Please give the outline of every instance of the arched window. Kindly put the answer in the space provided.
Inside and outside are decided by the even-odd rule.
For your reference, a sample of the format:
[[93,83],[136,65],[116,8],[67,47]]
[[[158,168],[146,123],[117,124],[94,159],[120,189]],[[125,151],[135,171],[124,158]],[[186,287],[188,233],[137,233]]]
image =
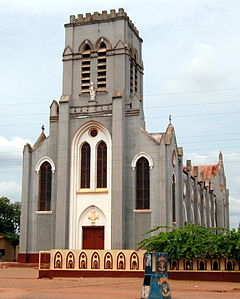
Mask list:
[[81,86],[82,92],[89,92],[90,82],[91,63],[91,57],[90,59],[91,50],[90,46],[87,44],[86,44],[82,53],[82,60],[81,77]]
[[175,222],[176,222],[176,199],[175,184],[175,177],[173,174],[172,181],[172,221]]
[[136,209],[149,209],[150,207],[150,194],[149,173],[149,164],[148,160],[144,157],[142,157],[137,161],[136,168]]
[[86,142],[82,145],[81,152],[81,188],[90,188],[90,156],[91,152],[90,145]]
[[39,211],[49,211],[51,208],[51,190],[52,172],[52,168],[49,162],[45,162],[41,165],[40,169],[39,182]]
[[99,143],[97,149],[97,188],[107,188],[107,148],[106,143],[102,141],[102,142]]
[[98,56],[97,73],[97,86],[99,91],[106,91],[106,79],[107,61],[107,49],[106,44],[102,41],[100,44],[98,52]]

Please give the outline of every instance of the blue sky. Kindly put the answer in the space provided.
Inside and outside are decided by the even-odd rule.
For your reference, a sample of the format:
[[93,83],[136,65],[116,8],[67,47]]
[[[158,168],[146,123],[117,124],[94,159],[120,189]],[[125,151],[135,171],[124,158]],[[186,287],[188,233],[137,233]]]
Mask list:
[[179,147],[183,146],[185,159],[192,159],[193,164],[217,164],[219,150],[223,152],[228,187],[230,191],[230,205],[231,227],[238,226],[240,219],[240,177],[239,173],[240,161],[240,130],[239,126],[240,106],[240,41],[239,37],[240,19],[240,2],[236,0],[208,0],[104,1],[49,1],[9,0],[8,2],[0,0],[0,38],[1,42],[0,55],[0,194],[20,201],[21,187],[21,161],[23,145],[27,142],[34,143],[40,133],[42,124],[46,126],[46,135],[48,130],[49,107],[53,99],[57,100],[61,97],[62,67],[61,57],[64,47],[64,23],[69,22],[69,15],[106,10],[124,8],[138,29],[143,40],[143,58],[145,71],[144,80],[144,99],[146,123],[148,132],[163,132],[168,124],[168,115],[172,114],[172,122],[175,128]]

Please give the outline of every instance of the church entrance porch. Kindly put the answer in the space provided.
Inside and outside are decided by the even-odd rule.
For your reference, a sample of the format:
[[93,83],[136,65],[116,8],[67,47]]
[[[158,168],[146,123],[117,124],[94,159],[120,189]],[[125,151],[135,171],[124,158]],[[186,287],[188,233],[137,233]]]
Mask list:
[[86,227],[82,227],[83,231],[83,240],[82,249],[104,249],[104,228],[102,225],[101,227],[85,226]]

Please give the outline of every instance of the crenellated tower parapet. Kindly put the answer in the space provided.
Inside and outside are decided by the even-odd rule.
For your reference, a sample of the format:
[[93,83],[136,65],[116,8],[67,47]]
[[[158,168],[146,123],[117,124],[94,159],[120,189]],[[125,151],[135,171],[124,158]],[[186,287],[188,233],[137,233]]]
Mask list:
[[[123,101],[131,103],[133,108],[138,106],[138,109],[142,111],[143,86],[142,40],[139,36],[139,32],[132,22],[122,7],[118,11],[111,9],[109,13],[105,10],[100,13],[98,12],[74,15],[70,16],[70,22],[65,25],[65,45],[63,53],[63,96],[70,96],[71,106],[103,105],[112,103],[112,98],[116,90],[124,91]],[[90,93],[94,96],[94,101],[89,101]]]
[[105,10],[104,9],[101,13],[97,12],[92,13],[94,14],[88,13],[86,13],[85,16],[82,14],[78,14],[77,16],[73,15],[70,16],[70,23],[66,24],[65,23],[65,27],[75,26],[79,26],[89,24],[101,22],[106,22],[123,19],[127,20],[131,28],[140,39],[139,32],[124,10],[123,8],[119,8],[118,13],[115,9],[111,9],[109,13]]

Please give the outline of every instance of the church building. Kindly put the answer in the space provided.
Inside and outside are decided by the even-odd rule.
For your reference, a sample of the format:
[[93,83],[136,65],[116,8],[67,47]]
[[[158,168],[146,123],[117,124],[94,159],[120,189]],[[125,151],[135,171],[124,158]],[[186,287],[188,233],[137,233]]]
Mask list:
[[190,222],[206,226],[229,227],[228,193],[223,165],[223,158],[220,152],[217,165],[192,166],[190,160],[183,166],[183,149],[177,145],[174,127],[171,122],[163,133],[150,133],[146,131],[143,107],[143,78],[142,41],[138,31],[123,9],[84,15],[70,16],[70,22],[65,25],[65,48],[63,52],[63,80],[62,95],[58,101],[53,101],[50,107],[49,136],[45,136],[44,129],[33,146],[25,144],[23,156],[22,205],[19,261],[26,262],[36,261],[39,250],[63,249],[135,249],[145,232],[156,226],[180,227]]

